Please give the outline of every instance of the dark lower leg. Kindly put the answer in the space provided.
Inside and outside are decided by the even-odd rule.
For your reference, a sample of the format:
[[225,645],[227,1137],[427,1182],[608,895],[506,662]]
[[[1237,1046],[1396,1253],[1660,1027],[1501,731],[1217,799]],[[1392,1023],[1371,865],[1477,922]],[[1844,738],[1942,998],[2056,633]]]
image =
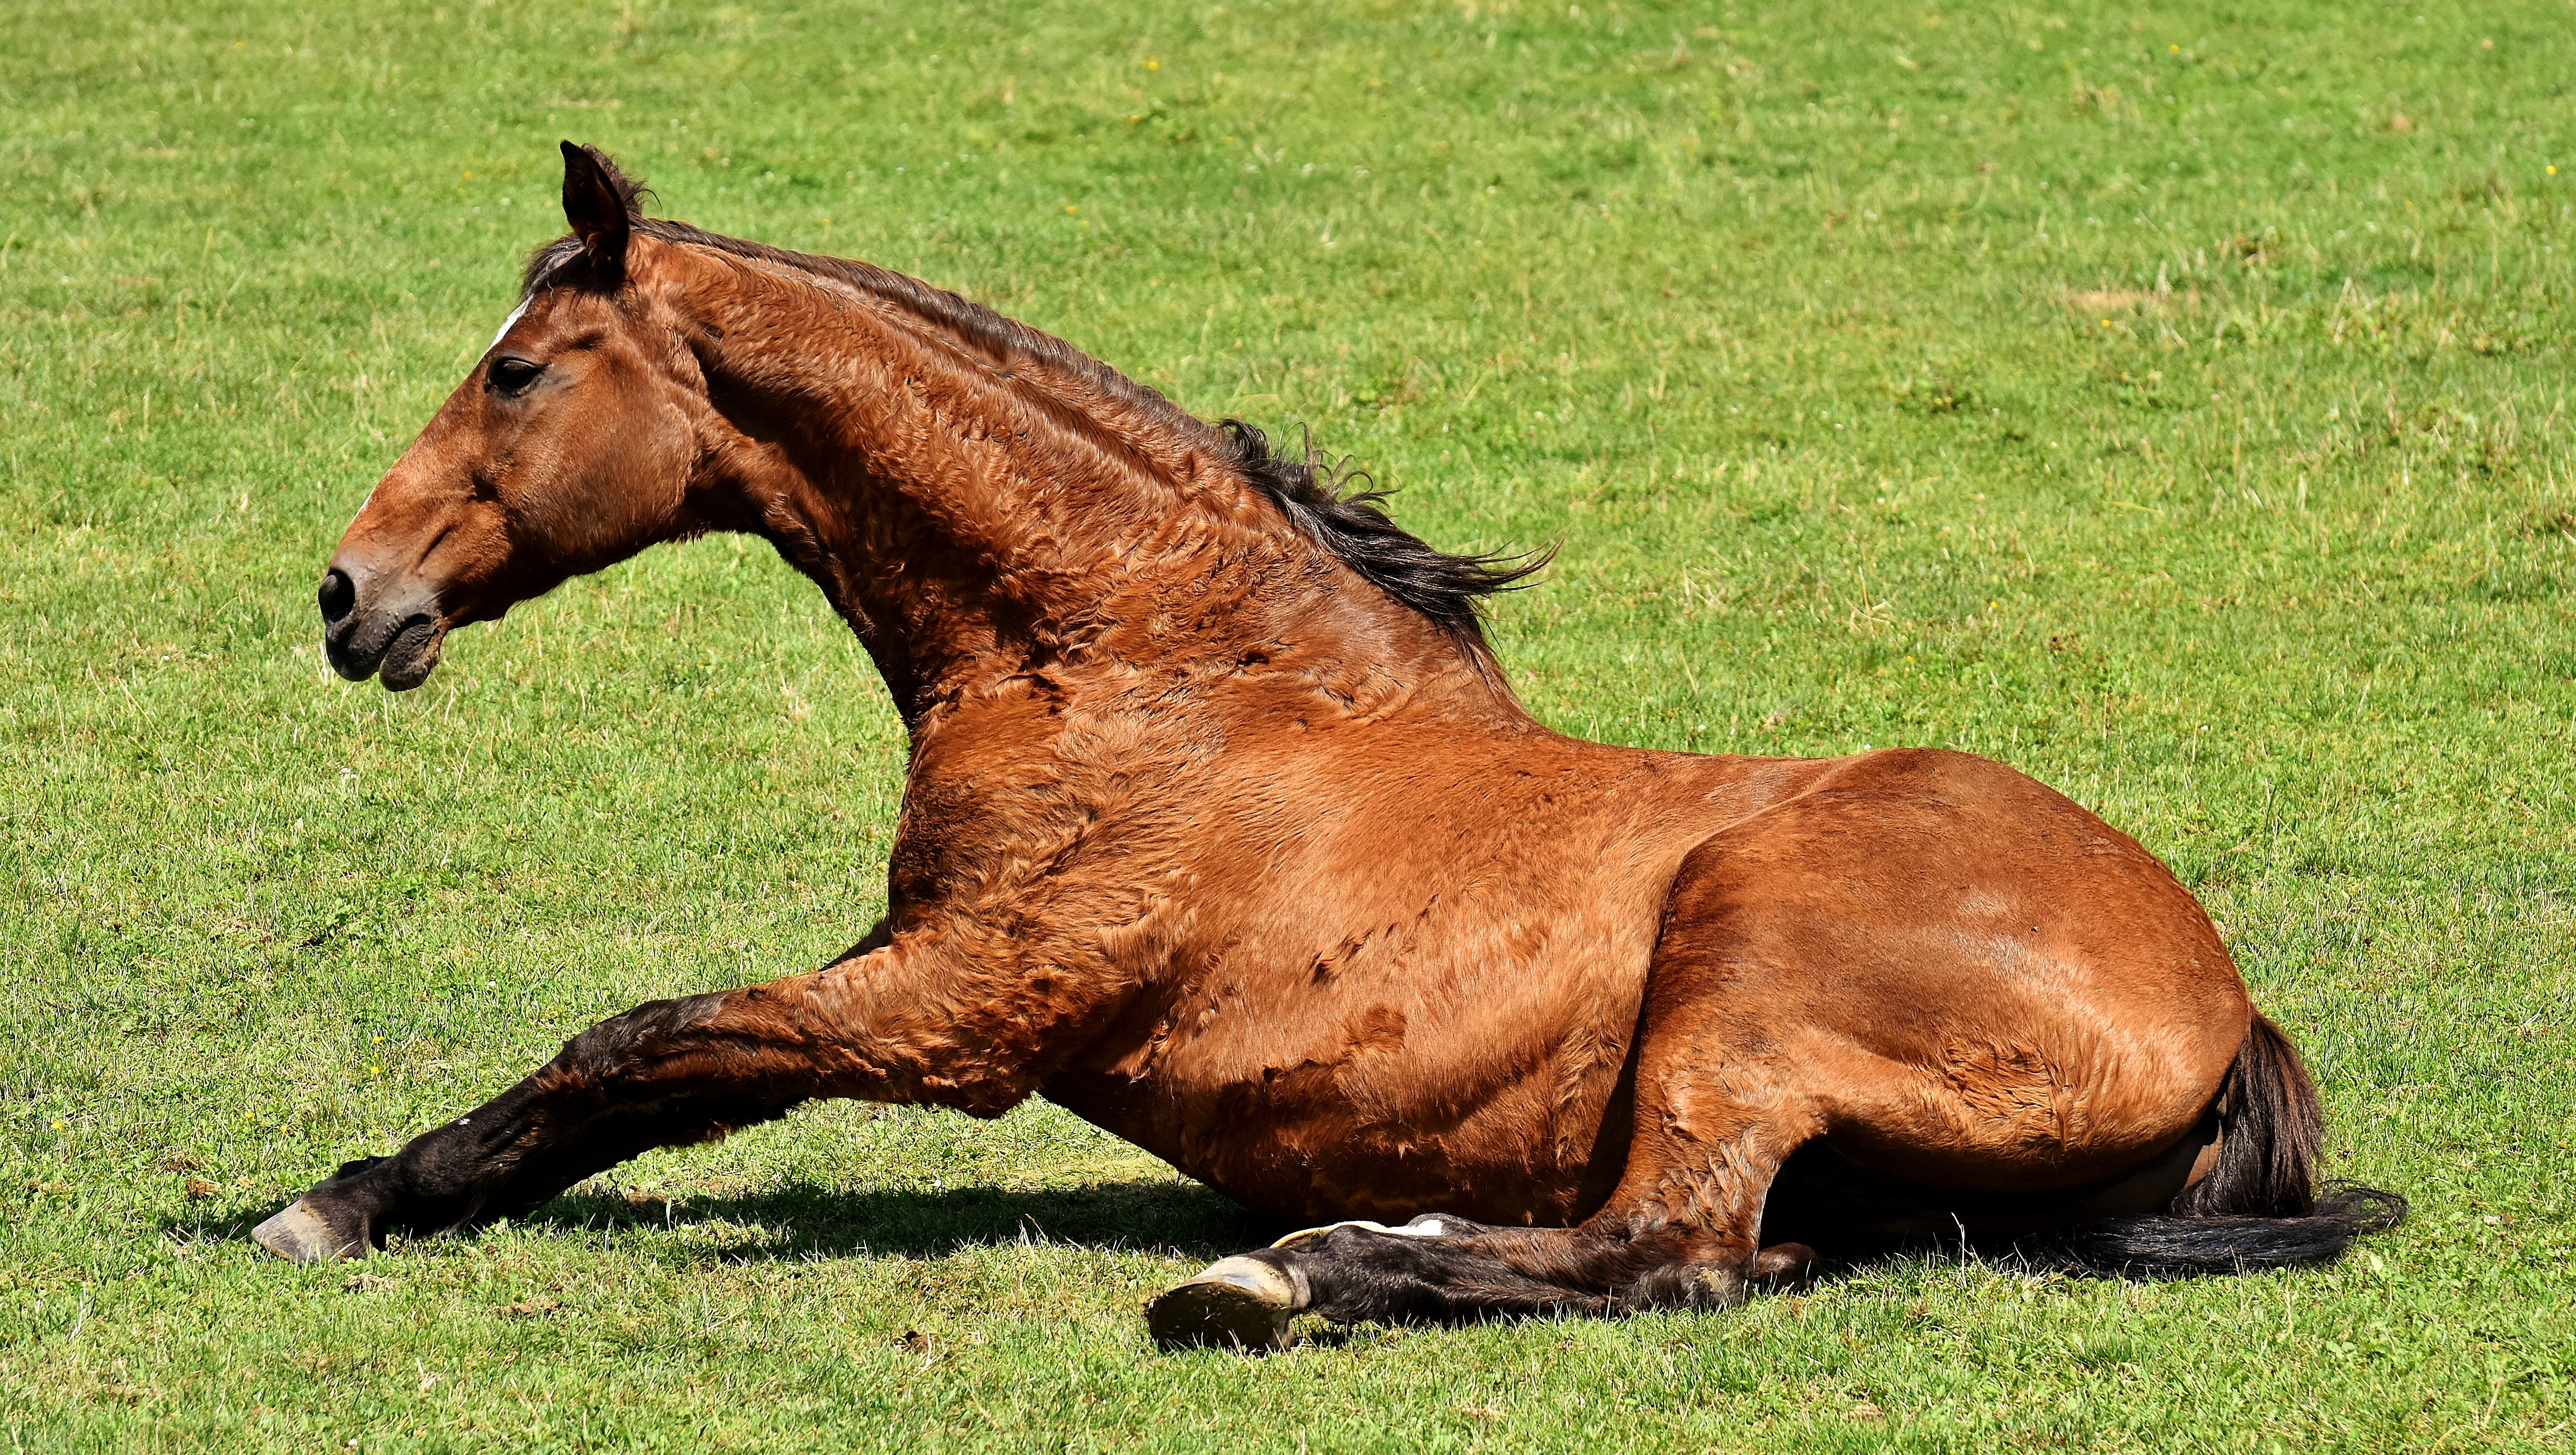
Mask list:
[[1816,1255],[1802,1245],[1786,1244],[1754,1254],[1700,1230],[1668,1226],[1641,1230],[1499,1228],[1432,1214],[1398,1229],[1346,1224],[1294,1235],[1271,1248],[1227,1258],[1148,1303],[1148,1328],[1165,1349],[1204,1345],[1250,1349],[1286,1347],[1293,1317],[1310,1312],[1335,1323],[1423,1319],[1446,1322],[1517,1316],[1609,1316],[1655,1308],[1722,1308],[1753,1292],[1795,1286],[1811,1275]]
[[1250,1255],[1288,1267],[1310,1293],[1306,1310],[1338,1323],[1411,1319],[1458,1321],[1494,1316],[1610,1313],[1632,1249],[1570,1229],[1499,1229],[1444,1216],[1417,1220],[1405,1230],[1382,1232],[1355,1226],[1337,1227]]
[[430,1232],[525,1214],[581,1180],[653,1147],[704,1141],[781,1115],[803,1100],[834,1089],[805,1047],[748,999],[752,991],[648,1003],[581,1033],[549,1064],[475,1110],[417,1137],[391,1157],[351,1163],[261,1230],[261,1241],[292,1257],[322,1257],[361,1252],[394,1231]]
[[1813,1272],[1813,1250],[1790,1243],[1765,1251],[1758,1244],[1764,1201],[1783,1159],[1778,1128],[1747,1120],[1737,1134],[1679,1149],[1649,1140],[1635,1151],[1613,1213],[1575,1229],[1491,1227],[1447,1216],[1419,1218],[1399,1231],[1347,1224],[1294,1237],[1252,1259],[1272,1258],[1302,1292],[1304,1309],[1338,1321],[1398,1318],[1456,1319],[1508,1314],[1610,1314],[1658,1308],[1720,1308],[1739,1302],[1752,1291],[1801,1283]]
[[[1212,1290],[1222,1303],[1259,1303],[1280,1320],[1293,1313],[1314,1313],[1336,1323],[1422,1319],[1449,1323],[1502,1316],[1612,1315],[1640,1308],[1678,1305],[1719,1306],[1741,1298],[1747,1279],[1730,1264],[1721,1277],[1697,1253],[1706,1236],[1689,1229],[1666,1228],[1634,1233],[1555,1228],[1501,1228],[1441,1215],[1420,1217],[1398,1230],[1349,1223],[1295,1235],[1276,1246],[1226,1260],[1173,1294],[1213,1280],[1244,1291]],[[1189,1294],[1182,1304],[1206,1300]]]
[[[1245,1349],[1284,1348],[1291,1319],[1311,1312],[1337,1323],[1423,1319],[1457,1322],[1497,1316],[1611,1313],[1614,1303],[1600,1276],[1584,1280],[1579,1268],[1609,1252],[1574,1230],[1504,1230],[1449,1217],[1425,1216],[1397,1230],[1346,1224],[1297,1234],[1273,1247],[1227,1258],[1147,1303],[1147,1324],[1158,1344],[1167,1349],[1206,1345]],[[1517,1259],[1503,1255],[1506,1246],[1525,1255]]]

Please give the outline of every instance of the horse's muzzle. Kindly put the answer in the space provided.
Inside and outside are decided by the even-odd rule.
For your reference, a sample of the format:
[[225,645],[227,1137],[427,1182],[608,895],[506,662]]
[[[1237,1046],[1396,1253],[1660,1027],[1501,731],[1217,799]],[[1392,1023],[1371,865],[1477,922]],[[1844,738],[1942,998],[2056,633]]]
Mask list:
[[[335,564],[324,576],[317,599],[324,622],[323,645],[327,659],[340,677],[355,682],[379,675],[385,688],[404,692],[425,682],[439,662],[446,624],[435,608],[398,599],[413,592],[367,592],[352,575]],[[398,598],[377,603],[364,600],[369,593]]]

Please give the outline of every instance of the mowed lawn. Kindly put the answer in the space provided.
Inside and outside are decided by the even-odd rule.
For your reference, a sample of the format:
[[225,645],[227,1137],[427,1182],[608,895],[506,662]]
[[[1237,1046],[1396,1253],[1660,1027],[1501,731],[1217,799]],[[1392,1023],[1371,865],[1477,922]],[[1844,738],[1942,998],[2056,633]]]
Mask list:
[[[2576,1065],[2576,420],[2569,416],[2576,220],[2576,13],[2560,0],[2464,7],[2288,0],[2155,7],[1533,3],[547,4],[225,6],[173,2],[12,6],[0,30],[0,1418],[12,1448],[2229,1450],[2560,1449],[2576,1439]],[[522,256],[558,231],[559,137],[601,143],[656,186],[660,211],[732,233],[901,267],[1062,335],[1205,413],[1299,426],[1401,489],[1399,519],[1444,547],[1563,547],[1541,585],[1500,603],[1493,633],[1531,709],[1564,731],[1652,747],[1821,755],[1892,743],[1957,745],[2037,774],[2141,838],[2205,898],[2261,1003],[2302,1045],[2334,1116],[2332,1171],[2408,1194],[2415,1216],[2335,1269],[2153,1285],[2040,1277],[1930,1249],[1723,1314],[1348,1331],[1274,1359],[1152,1353],[1137,1313],[1148,1292],[1280,1229],[1043,1103],[997,1121],[832,1103],[714,1146],[646,1156],[519,1223],[324,1269],[272,1261],[244,1232],[312,1180],[494,1093],[584,1025],[647,997],[733,986],[822,963],[878,914],[905,742],[864,654],[765,545],[721,538],[649,554],[458,637],[422,692],[342,684],[319,658],[313,585],[345,521],[509,311]]]

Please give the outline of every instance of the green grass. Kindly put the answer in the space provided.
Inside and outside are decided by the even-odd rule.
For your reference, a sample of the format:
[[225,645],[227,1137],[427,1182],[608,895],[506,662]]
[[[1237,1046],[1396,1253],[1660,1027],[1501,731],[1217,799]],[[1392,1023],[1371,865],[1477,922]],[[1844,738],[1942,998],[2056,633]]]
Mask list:
[[[1436,1448],[2392,1450],[2565,1448],[2576,1403],[2576,1074],[2576,765],[2575,13],[2555,0],[2467,8],[2290,1],[1947,11],[1908,5],[1367,4],[543,5],[235,7],[99,1],[0,15],[0,1219],[0,1416],[14,1448]],[[1401,488],[1400,517],[1444,546],[1564,545],[1546,583],[1501,605],[1494,634],[1532,709],[1564,730],[1640,745],[1819,754],[1903,741],[1988,752],[2063,788],[2162,853],[2212,907],[2260,1000],[2307,1051],[2337,1122],[2333,1169],[2413,1196],[2415,1219],[2337,1269],[2157,1286],[2067,1282],[1927,1256],[1721,1315],[1354,1332],[1269,1361],[1149,1353],[1139,1298],[1266,1225],[1046,1105],[998,1121],[831,1104],[717,1146],[645,1157],[519,1224],[334,1270],[267,1261],[242,1230],[321,1174],[499,1088],[587,1022],[638,1001],[812,967],[877,913],[903,741],[862,653],[765,547],[724,539],[653,553],[456,639],[431,686],[403,699],[336,681],[319,660],[311,587],[346,518],[508,310],[520,256],[553,233],[557,137],[599,142],[657,184],[663,211],[782,245],[868,257],[964,290],[1104,356],[1199,411],[1303,423]]]

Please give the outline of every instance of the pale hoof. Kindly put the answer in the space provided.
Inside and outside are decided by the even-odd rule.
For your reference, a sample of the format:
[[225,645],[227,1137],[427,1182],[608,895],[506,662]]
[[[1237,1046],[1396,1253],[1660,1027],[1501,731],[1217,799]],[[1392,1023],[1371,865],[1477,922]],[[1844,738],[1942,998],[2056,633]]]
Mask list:
[[301,1198],[253,1229],[252,1239],[267,1250],[292,1262],[308,1264],[362,1256],[369,1250],[365,1237],[345,1238],[335,1232],[321,1214]]
[[1197,1276],[1149,1300],[1145,1309],[1148,1327],[1158,1347],[1165,1351],[1210,1346],[1248,1351],[1288,1348],[1290,1321],[1309,1298],[1301,1277],[1262,1259],[1238,1256],[1221,1260]]

